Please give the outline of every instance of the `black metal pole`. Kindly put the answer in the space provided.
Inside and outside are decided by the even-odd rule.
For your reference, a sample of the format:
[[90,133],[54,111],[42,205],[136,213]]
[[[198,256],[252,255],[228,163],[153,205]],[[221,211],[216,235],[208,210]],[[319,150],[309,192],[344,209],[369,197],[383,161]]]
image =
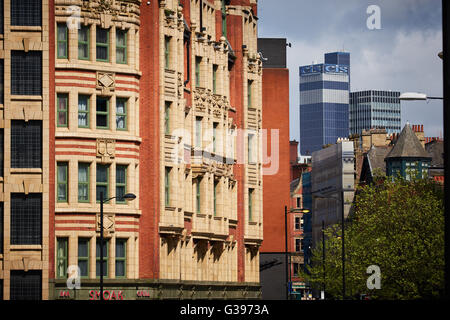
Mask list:
[[343,301],[345,298],[345,290],[346,292],[345,283],[345,247],[344,242],[345,244],[344,237],[344,192],[342,189],[341,194],[341,209],[342,229],[342,291]]
[[287,206],[285,206],[285,254],[286,272],[286,299],[289,300],[289,281],[288,274],[289,270],[288,261],[288,242],[287,223]]
[[100,300],[103,301],[103,262],[104,264],[103,257],[103,192],[100,192]]
[[448,40],[450,36],[450,5],[448,1],[442,0],[443,47],[443,57],[442,55],[443,63],[443,109],[444,141],[444,187],[445,197],[444,197],[445,241],[445,295],[447,299],[450,298],[450,222],[449,210],[450,206],[447,199],[450,192],[450,164],[449,160],[450,146],[450,130],[447,128],[450,121],[450,73],[450,62],[449,58],[450,50],[450,41]]
[[323,291],[323,296],[325,301],[325,279],[326,275],[325,259],[325,238],[324,234],[325,226],[324,220],[322,220],[322,237],[323,255]]

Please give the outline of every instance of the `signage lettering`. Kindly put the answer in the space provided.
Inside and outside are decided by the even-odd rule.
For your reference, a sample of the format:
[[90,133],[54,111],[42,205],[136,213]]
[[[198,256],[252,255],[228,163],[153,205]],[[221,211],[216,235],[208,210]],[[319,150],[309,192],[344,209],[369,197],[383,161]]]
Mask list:
[[136,294],[137,294],[137,297],[141,298],[146,297],[150,297],[150,292],[147,290],[138,290]]
[[[117,291],[111,290],[113,291],[105,290],[103,292],[103,299],[106,300],[124,300],[123,291]],[[100,291],[94,290],[90,290],[89,293],[90,299],[88,300],[99,300],[100,298]]]
[[341,65],[325,64],[316,64],[318,65],[313,65],[300,67],[300,75],[312,74],[317,73],[347,73],[348,75],[349,70],[348,66]]
[[59,298],[70,298],[70,292],[68,291],[61,290],[59,293]]

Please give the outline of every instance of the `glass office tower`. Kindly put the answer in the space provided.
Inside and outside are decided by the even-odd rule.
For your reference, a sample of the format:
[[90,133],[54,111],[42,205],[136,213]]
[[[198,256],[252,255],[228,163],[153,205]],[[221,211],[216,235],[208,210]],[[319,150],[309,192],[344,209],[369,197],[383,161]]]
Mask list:
[[323,145],[336,143],[337,138],[342,137],[348,137],[349,131],[349,113],[350,71],[350,54],[345,52],[325,53],[325,63],[321,64],[316,64],[300,67],[300,151],[301,155],[311,155],[313,152],[321,149]]
[[401,130],[401,109],[399,97],[401,92],[390,91],[368,90],[367,91],[351,92],[350,97],[349,118],[350,134],[361,134],[363,130],[376,129],[385,128],[388,134],[395,133],[399,133]]

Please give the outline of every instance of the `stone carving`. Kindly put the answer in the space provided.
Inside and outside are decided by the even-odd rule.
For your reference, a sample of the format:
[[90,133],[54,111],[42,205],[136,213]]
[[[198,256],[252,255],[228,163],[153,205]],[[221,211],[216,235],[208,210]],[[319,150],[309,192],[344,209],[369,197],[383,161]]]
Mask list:
[[97,139],[97,157],[101,157],[102,158],[102,162],[106,162],[112,160],[110,159],[115,157],[115,140],[109,139]]
[[[113,232],[114,234],[115,228],[115,218],[114,214],[103,214],[103,233],[104,237],[110,237]],[[100,215],[98,212],[97,216],[96,231],[100,233],[101,229]]]
[[107,93],[115,89],[115,73],[109,72],[103,72],[97,71],[97,89],[101,89],[103,94]]

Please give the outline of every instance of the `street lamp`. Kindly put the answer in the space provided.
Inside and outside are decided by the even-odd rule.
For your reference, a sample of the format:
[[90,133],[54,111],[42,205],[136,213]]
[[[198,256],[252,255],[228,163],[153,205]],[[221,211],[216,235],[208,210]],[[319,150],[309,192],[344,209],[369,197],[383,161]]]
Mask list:
[[[313,198],[329,199],[333,199],[341,202],[341,217],[342,227],[341,231],[342,235],[342,293],[343,301],[345,298],[345,294],[346,290],[345,285],[345,251],[344,230],[344,190],[342,190],[341,193],[340,199],[337,197],[327,197],[315,195],[313,193]],[[322,220],[322,228],[324,228],[324,223]],[[323,253],[323,260],[324,258],[324,251]],[[323,242],[324,244],[324,240],[323,238]]]
[[406,93],[402,93],[399,97],[399,100],[407,101],[418,100],[425,100],[432,99],[439,100],[443,100],[443,97],[430,97],[423,93],[411,92],[404,92]]
[[[287,224],[287,220],[288,210],[286,205],[285,207],[285,254],[286,274],[286,288],[287,300],[290,300],[289,284],[291,279],[290,270],[290,254],[288,251],[288,241]],[[295,208],[297,209],[293,209],[289,212],[294,213],[309,213],[309,209],[305,209]],[[288,254],[289,256],[289,262],[288,259]]]
[[[103,266],[104,262],[103,251],[103,204],[113,199],[118,198],[116,197],[112,197],[108,199],[104,200],[103,199],[103,192],[100,192],[100,300],[102,301],[104,300],[103,295]],[[136,195],[132,193],[127,193],[121,198],[127,201],[131,201],[135,199]]]
[[321,299],[324,300],[325,300],[325,274],[326,276],[325,267],[325,223],[323,219],[322,222],[322,244],[323,248],[322,252],[323,272],[323,290],[321,295]]

